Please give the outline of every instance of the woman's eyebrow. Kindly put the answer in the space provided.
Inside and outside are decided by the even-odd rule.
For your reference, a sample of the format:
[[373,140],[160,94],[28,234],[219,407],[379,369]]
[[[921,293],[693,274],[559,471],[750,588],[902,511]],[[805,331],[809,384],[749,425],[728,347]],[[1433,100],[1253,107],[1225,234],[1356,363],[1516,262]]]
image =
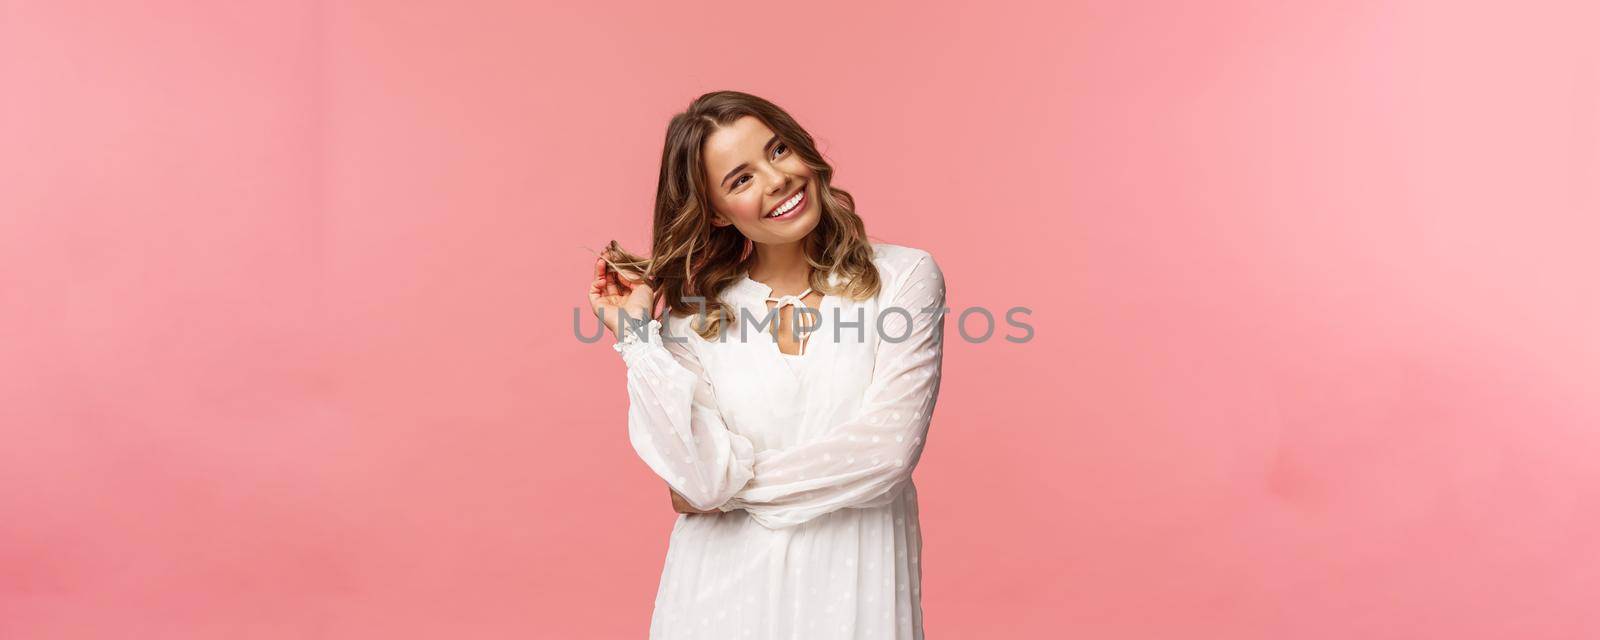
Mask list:
[[[718,185],[723,185],[736,174],[747,167],[749,163],[741,163],[730,171]],[[775,133],[774,136],[766,142],[763,148],[763,153],[768,152],[780,138]]]

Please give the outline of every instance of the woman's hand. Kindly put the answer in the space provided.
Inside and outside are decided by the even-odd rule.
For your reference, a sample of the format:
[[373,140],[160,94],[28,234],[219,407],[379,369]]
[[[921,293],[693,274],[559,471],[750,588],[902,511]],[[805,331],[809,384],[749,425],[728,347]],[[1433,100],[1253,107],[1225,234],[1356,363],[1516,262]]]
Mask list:
[[608,265],[604,257],[596,257],[594,276],[588,295],[593,311],[613,334],[620,339],[621,317],[625,312],[634,322],[647,321],[653,317],[652,312],[653,291],[650,286],[630,275],[624,276]]
[[716,509],[703,511],[695,508],[690,503],[669,486],[673,507],[678,513],[691,514],[714,513],[721,513]]

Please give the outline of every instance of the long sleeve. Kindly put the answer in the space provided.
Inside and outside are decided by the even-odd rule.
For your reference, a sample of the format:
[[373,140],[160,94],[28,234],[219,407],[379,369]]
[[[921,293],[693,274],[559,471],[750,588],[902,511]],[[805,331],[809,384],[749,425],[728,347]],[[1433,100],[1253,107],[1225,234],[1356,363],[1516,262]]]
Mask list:
[[754,447],[747,438],[728,429],[717,407],[713,387],[702,368],[693,344],[698,336],[673,334],[663,338],[660,321],[652,319],[641,329],[629,327],[613,348],[620,353],[627,366],[628,428],[630,443],[642,460],[693,506],[704,511],[718,508],[753,476]]
[[848,420],[832,426],[818,439],[793,446],[756,452],[753,477],[719,509],[726,511],[743,508],[761,525],[772,529],[794,526],[842,508],[875,506],[888,501],[911,475],[922,453],[940,385],[944,320],[945,287],[940,267],[928,253],[920,250],[913,266],[901,278],[881,313],[883,320],[873,372],[860,412]]

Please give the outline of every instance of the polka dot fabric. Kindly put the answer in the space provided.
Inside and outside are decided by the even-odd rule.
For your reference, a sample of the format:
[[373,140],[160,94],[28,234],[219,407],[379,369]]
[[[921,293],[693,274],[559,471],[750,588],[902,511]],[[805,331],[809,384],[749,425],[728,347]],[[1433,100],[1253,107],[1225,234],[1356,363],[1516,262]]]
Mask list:
[[[917,492],[911,477],[925,446],[939,388],[944,326],[945,287],[939,266],[926,250],[877,242],[873,258],[884,284],[876,297],[862,301],[825,296],[802,358],[783,354],[770,334],[725,328],[723,338],[709,341],[693,333],[690,317],[669,316],[636,328],[614,346],[627,364],[629,440],[642,460],[690,503],[712,514],[680,514],[673,528],[652,618],[649,638],[919,639],[923,637]],[[746,276],[723,293],[723,300],[760,318],[770,310],[771,288]]]

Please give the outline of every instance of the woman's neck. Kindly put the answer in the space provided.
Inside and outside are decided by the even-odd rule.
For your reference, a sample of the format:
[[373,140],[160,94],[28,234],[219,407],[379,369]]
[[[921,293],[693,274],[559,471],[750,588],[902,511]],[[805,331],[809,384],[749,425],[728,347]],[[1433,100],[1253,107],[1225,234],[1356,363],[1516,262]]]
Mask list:
[[748,272],[750,278],[771,288],[776,295],[793,294],[804,290],[810,286],[810,276],[811,268],[805,256],[802,242],[798,241],[779,245],[756,244],[754,254]]

